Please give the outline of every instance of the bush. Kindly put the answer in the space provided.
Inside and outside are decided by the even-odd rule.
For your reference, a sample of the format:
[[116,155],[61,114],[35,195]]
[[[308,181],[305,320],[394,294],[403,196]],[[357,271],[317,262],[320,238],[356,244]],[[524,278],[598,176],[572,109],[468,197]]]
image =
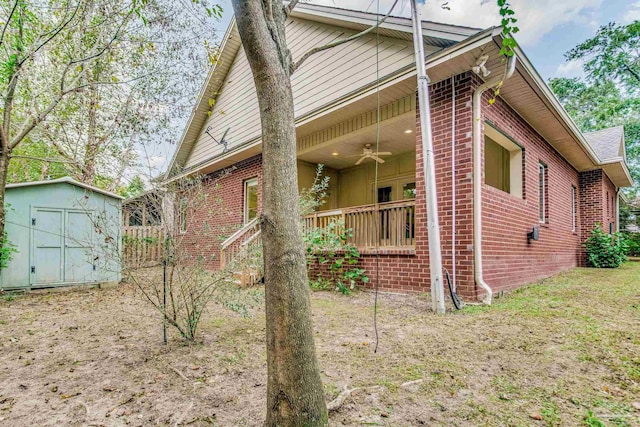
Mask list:
[[624,238],[621,233],[608,234],[603,231],[599,224],[596,224],[596,227],[592,230],[591,234],[586,243],[586,248],[589,265],[596,268],[618,268],[627,258],[627,246]]
[[13,258],[13,254],[18,252],[15,246],[9,241],[6,232],[2,242],[2,247],[0,247],[0,270],[8,267],[9,263]]
[[[369,279],[365,274],[365,270],[355,267],[361,257],[356,247],[347,243],[348,238],[351,237],[351,230],[345,228],[342,221],[329,223],[325,228],[313,228],[305,230],[304,238],[307,249],[307,263],[311,287],[318,290],[329,289],[333,285],[334,289],[346,295],[350,294],[356,287],[359,282],[366,283]],[[325,265],[328,272],[329,278],[323,276],[322,272],[317,273],[316,277],[312,277],[312,269],[316,263],[321,267]]]
[[624,236],[628,250],[627,255],[632,256],[640,256],[640,233],[632,233],[628,232],[623,234]]

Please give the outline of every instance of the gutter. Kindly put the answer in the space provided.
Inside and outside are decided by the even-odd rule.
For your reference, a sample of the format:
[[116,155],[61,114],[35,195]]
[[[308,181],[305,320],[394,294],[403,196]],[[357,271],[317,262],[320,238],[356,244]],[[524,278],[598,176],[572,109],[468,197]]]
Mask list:
[[473,93],[473,193],[473,226],[474,230],[473,237],[474,269],[474,276],[476,284],[486,291],[486,296],[482,302],[490,306],[493,296],[493,292],[490,286],[484,281],[482,265],[482,143],[481,98],[484,92],[494,87],[510,78],[514,73],[517,60],[517,56],[515,54],[508,59],[506,74],[502,77],[496,77],[480,85]]

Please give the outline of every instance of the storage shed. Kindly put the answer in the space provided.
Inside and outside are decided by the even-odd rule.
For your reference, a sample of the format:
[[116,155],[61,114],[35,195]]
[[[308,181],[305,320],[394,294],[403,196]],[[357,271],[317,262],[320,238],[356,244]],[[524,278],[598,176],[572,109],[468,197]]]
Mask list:
[[121,281],[121,266],[120,257],[121,247],[122,197],[76,181],[69,177],[54,180],[11,184],[6,186],[6,231],[8,240],[17,249],[7,267],[0,272],[0,289],[22,289],[116,282]]

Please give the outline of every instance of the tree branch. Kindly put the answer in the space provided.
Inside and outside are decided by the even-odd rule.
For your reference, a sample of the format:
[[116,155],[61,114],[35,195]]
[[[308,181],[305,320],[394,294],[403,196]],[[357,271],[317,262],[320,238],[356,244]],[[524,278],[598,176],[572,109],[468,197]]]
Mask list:
[[628,65],[629,64],[625,62],[624,65],[628,72],[632,74],[635,79],[640,83],[640,75]]
[[56,163],[75,164],[75,162],[69,160],[59,159],[55,159],[43,158],[34,156],[20,155],[15,155],[11,154],[10,157],[11,158],[25,159],[32,160],[41,161],[51,163]]
[[5,33],[10,24],[12,18],[19,3],[19,0],[16,0],[10,13],[3,27],[2,32],[0,36],[0,46],[2,46],[4,39]]
[[300,0],[291,0],[289,4],[286,7],[286,14],[289,15],[293,10],[299,1]]
[[61,25],[57,28],[40,44],[31,52],[23,58],[22,58],[18,64],[21,65],[29,58],[32,57],[42,48],[52,40],[64,29],[65,29],[68,24],[73,21],[79,9],[82,2],[78,2],[76,6],[68,20],[67,20]]
[[290,72],[292,74],[310,57],[315,54],[349,42],[357,39],[371,32],[379,27],[390,15],[397,4],[399,0],[395,0],[390,9],[388,13],[373,26],[361,32],[344,39],[331,43],[313,48],[305,53],[297,62],[292,63]]

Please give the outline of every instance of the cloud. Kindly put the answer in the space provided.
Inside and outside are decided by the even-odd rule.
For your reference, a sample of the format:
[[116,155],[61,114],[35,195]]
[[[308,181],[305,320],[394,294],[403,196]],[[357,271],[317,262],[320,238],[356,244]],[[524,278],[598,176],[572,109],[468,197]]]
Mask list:
[[556,74],[559,77],[573,78],[574,77],[584,77],[583,62],[582,58],[577,60],[572,60],[561,64],[557,67]]
[[[516,14],[520,31],[516,36],[517,41],[524,46],[536,45],[544,36],[563,24],[576,23],[583,25],[590,25],[598,19],[593,19],[604,0],[511,0],[512,7]],[[500,24],[500,17],[495,0],[450,0],[446,3],[450,10],[442,9],[441,5],[447,0],[430,0],[423,6],[422,17],[425,20],[482,28]],[[313,3],[352,9],[365,10],[369,7],[369,12],[375,12],[377,0],[344,0],[338,3],[334,0],[312,0]],[[409,16],[410,12],[408,2],[400,2],[393,14],[396,15]],[[380,0],[380,8],[385,14],[393,2],[392,0]]]
[[623,16],[622,21],[625,23],[631,23],[637,20],[640,20],[640,1],[634,3],[632,3],[627,10]]

